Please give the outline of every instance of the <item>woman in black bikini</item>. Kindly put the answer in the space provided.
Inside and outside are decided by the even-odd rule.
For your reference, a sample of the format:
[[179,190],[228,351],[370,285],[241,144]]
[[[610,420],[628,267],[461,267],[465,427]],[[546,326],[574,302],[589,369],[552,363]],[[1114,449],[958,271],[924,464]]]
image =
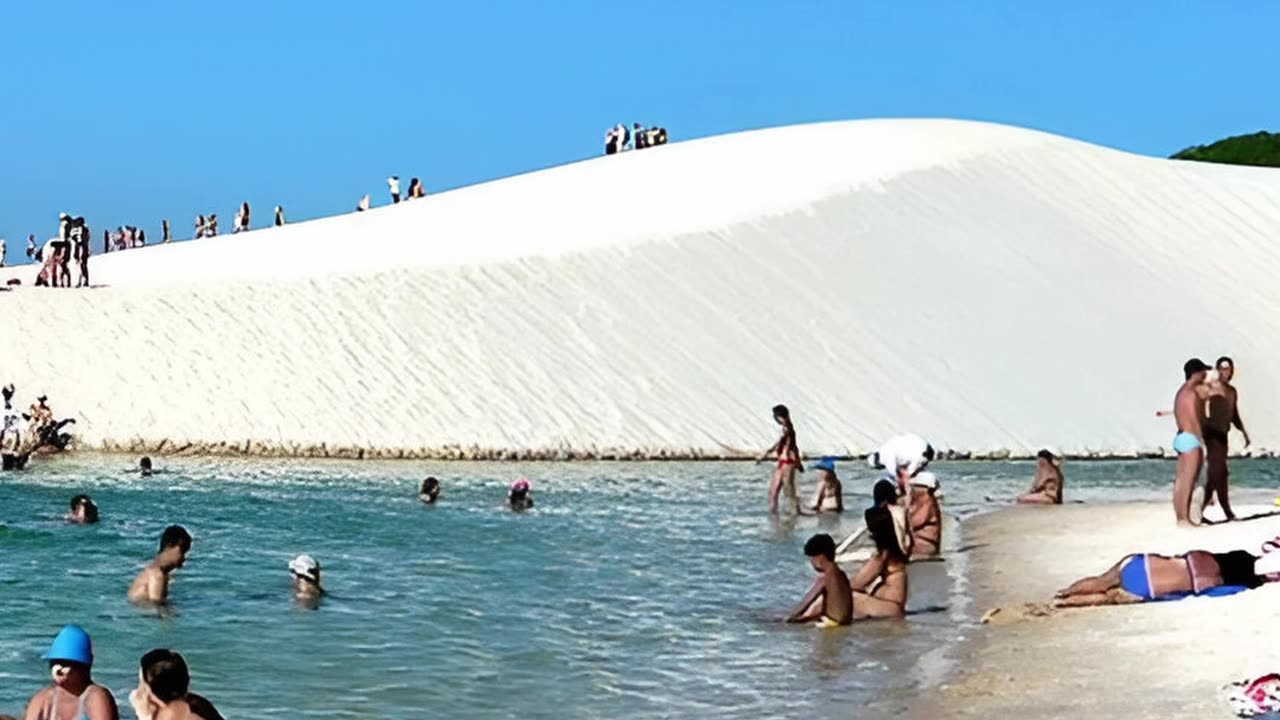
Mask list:
[[885,506],[876,506],[867,510],[864,515],[866,525],[875,543],[876,552],[859,570],[850,581],[853,598],[853,619],[884,618],[904,618],[908,589],[906,567],[908,557],[900,546],[893,518],[889,508]]

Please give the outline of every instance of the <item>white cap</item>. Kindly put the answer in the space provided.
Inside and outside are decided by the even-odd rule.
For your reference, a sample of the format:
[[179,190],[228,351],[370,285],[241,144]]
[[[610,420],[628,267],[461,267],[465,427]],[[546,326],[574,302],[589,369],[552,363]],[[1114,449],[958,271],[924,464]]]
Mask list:
[[1280,574],[1280,551],[1273,551],[1265,554],[1256,560],[1254,571],[1257,576],[1265,575]]
[[934,473],[927,471],[923,471],[911,478],[910,485],[935,490],[938,488],[938,481]]
[[290,571],[297,576],[314,580],[318,579],[320,568],[319,563],[312,557],[306,554],[302,554],[290,561],[289,566]]

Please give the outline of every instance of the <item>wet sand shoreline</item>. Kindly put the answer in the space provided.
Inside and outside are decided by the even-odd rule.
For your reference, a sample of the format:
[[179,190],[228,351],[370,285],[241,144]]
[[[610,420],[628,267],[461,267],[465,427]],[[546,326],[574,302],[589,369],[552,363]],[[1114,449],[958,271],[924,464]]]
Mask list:
[[936,687],[924,689],[910,708],[911,717],[930,718],[1118,717],[1147,718],[1230,716],[1219,689],[1228,682],[1275,669],[1280,663],[1269,629],[1280,619],[1280,587],[1268,586],[1227,598],[1193,598],[1175,602],[1057,611],[1041,616],[1021,611],[1025,602],[1048,602],[1056,590],[1083,576],[1103,572],[1127,553],[1138,552],[1178,553],[1191,549],[1218,551],[1243,548],[1256,553],[1261,542],[1280,533],[1280,508],[1261,504],[1264,494],[1247,493],[1254,504],[1236,506],[1239,516],[1264,515],[1254,520],[1194,529],[1177,529],[1166,502],[1010,508],[970,519],[964,525],[964,543],[970,556],[967,584],[976,618],[992,608],[1003,608],[988,624],[969,627],[955,651],[956,674]]

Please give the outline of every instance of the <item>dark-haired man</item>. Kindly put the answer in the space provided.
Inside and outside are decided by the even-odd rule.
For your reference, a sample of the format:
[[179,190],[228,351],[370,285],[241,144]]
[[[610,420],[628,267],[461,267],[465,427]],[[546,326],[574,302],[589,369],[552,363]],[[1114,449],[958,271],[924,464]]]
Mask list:
[[207,699],[189,691],[190,675],[188,667],[182,655],[169,649],[155,649],[141,657],[138,687],[130,693],[129,699],[139,720],[223,720],[222,716]]
[[806,543],[804,551],[812,567],[819,575],[796,610],[785,620],[789,623],[804,623],[813,622],[824,628],[851,624],[853,613],[853,603],[850,582],[847,576],[835,562],[835,542],[829,534],[821,533],[813,536]]
[[168,598],[171,573],[184,565],[186,556],[191,547],[192,537],[184,527],[173,525],[166,528],[162,534],[159,551],[154,560],[143,569],[134,580],[128,592],[128,597],[131,602],[145,604],[165,604]]
[[1184,364],[1184,382],[1176,393],[1174,403],[1174,413],[1178,431],[1173,442],[1173,448],[1177,454],[1173,501],[1176,521],[1181,526],[1191,526],[1192,492],[1204,461],[1203,433],[1201,420],[1207,374],[1211,368],[1198,358],[1192,358]]
[[1234,374],[1234,362],[1230,357],[1222,356],[1217,361],[1218,380],[1208,384],[1208,398],[1204,429],[1205,461],[1207,468],[1207,485],[1205,495],[1205,506],[1213,503],[1215,495],[1228,521],[1235,519],[1228,497],[1229,468],[1228,464],[1229,434],[1232,426],[1238,428],[1244,436],[1245,448],[1252,443],[1239,413],[1237,389],[1231,384]]

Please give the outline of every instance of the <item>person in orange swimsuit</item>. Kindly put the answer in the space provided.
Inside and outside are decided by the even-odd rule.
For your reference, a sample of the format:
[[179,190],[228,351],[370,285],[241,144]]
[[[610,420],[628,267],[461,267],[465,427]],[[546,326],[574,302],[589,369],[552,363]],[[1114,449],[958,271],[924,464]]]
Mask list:
[[769,487],[769,513],[778,513],[778,496],[785,487],[796,514],[804,514],[798,495],[796,484],[796,474],[804,469],[797,443],[795,430],[788,409],[785,405],[777,405],[772,409],[774,420],[784,429],[778,441],[762,454],[757,462],[762,462],[772,455],[776,456],[776,465]]

